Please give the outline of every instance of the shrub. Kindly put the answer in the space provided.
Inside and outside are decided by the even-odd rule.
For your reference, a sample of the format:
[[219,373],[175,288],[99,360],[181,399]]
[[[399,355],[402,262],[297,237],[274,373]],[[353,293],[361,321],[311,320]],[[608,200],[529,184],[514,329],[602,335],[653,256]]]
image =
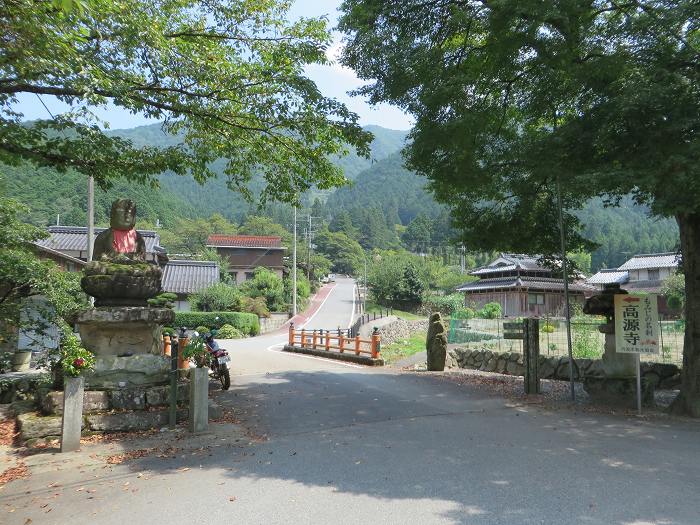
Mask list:
[[260,332],[259,320],[257,315],[251,313],[237,312],[175,312],[175,326],[192,329],[200,325],[207,325],[213,327],[218,327],[224,324],[229,324],[246,335],[256,335]]
[[266,302],[264,297],[244,297],[241,302],[241,311],[244,312],[254,314],[259,317],[270,317],[270,313]]
[[166,327],[163,327],[161,332],[163,336],[171,336],[175,334],[175,330],[171,327],[164,326]]
[[555,330],[555,326],[549,322],[544,322],[540,328],[540,331],[544,333],[553,333]]
[[282,278],[267,268],[260,267],[255,270],[253,278],[246,281],[241,285],[241,292],[245,295],[252,298],[263,297],[269,310],[276,311],[282,305],[284,305],[284,286]]
[[211,330],[207,327],[203,325],[200,325],[196,327],[195,330],[198,334],[202,335],[210,331]]
[[464,295],[456,293],[455,294],[445,295],[430,295],[425,298],[421,309],[425,312],[439,312],[444,315],[450,316],[456,311],[464,308]]
[[195,311],[205,312],[228,311],[240,311],[242,297],[240,291],[235,287],[221,282],[210,286],[188,297],[191,307]]
[[477,317],[487,319],[494,319],[502,317],[502,309],[500,304],[495,302],[491,302],[484,305],[482,309],[477,312]]
[[234,327],[229,324],[225,324],[218,330],[217,337],[223,339],[238,339],[244,337],[241,331]]

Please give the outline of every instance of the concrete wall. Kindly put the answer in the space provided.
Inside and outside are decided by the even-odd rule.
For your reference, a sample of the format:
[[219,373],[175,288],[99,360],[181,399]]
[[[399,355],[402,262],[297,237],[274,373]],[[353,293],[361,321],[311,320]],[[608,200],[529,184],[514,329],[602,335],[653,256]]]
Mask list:
[[260,334],[265,334],[277,330],[289,320],[290,316],[288,313],[271,313],[269,318],[259,317],[260,327]]

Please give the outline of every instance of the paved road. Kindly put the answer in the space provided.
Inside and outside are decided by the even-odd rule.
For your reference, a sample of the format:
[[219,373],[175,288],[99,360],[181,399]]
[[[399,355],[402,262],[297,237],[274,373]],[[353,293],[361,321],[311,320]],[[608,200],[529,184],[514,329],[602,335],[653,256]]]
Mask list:
[[[561,411],[549,413],[526,405],[514,405],[432,376],[353,367],[265,350],[274,336],[236,344],[230,348],[241,372],[234,377],[232,391],[216,394],[221,403],[235,407],[252,434],[267,438],[242,448],[219,448],[211,455],[186,452],[171,460],[149,457],[105,471],[98,467],[54,473],[66,486],[50,514],[16,505],[31,487],[46,488],[52,478],[46,475],[10,484],[1,495],[18,508],[7,523],[24,523],[28,516],[34,523],[111,524],[137,523],[364,524],[460,523],[469,524],[700,524],[700,427],[695,422],[647,421]],[[350,283],[340,282],[317,317],[329,321],[346,316]],[[96,482],[113,486],[109,496],[93,503],[79,487]]]

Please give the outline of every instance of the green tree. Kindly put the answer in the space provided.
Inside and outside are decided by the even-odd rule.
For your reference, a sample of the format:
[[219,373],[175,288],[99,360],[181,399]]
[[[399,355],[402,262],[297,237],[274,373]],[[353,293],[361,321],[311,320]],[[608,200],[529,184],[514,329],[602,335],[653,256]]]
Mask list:
[[591,264],[592,258],[590,252],[580,250],[580,251],[571,252],[567,255],[571,262],[575,265],[576,269],[586,274],[590,274],[591,270]]
[[252,215],[247,217],[239,229],[239,233],[243,235],[251,235],[274,236],[281,237],[284,246],[290,247],[292,243],[292,237],[289,231],[283,226],[274,222],[271,218],[264,216]]
[[316,251],[332,261],[332,270],[339,273],[354,275],[358,274],[364,263],[364,252],[358,242],[352,238],[341,232],[331,232],[326,229],[322,229],[315,237]]
[[663,282],[662,292],[666,299],[670,308],[678,310],[682,310],[685,305],[685,275],[681,272],[676,272]]
[[[406,149],[407,166],[426,176],[438,199],[449,205],[466,246],[550,254],[558,252],[557,189],[560,185],[565,210],[581,208],[591,197],[602,195],[613,205],[629,194],[656,214],[675,217],[679,227],[686,279],[686,328],[681,392],[672,406],[676,411],[700,417],[700,181],[700,49],[697,3],[693,0],[669,2],[537,2],[514,0],[462,3],[383,0],[345,0],[339,25],[349,39],[341,60],[368,83],[358,90],[374,103],[391,102],[408,111],[417,121]],[[570,250],[594,248],[581,234],[579,219],[568,210],[564,218]]]
[[353,226],[351,214],[346,210],[342,210],[334,216],[329,225],[328,228],[331,232],[341,232],[348,236],[348,237],[355,238],[359,235],[359,230]]
[[245,295],[252,298],[256,298],[260,297],[264,298],[268,309],[272,311],[284,311],[286,306],[284,300],[284,288],[283,279],[273,272],[264,267],[260,267],[255,270],[253,278],[248,280],[241,284],[240,291]]
[[433,229],[433,222],[425,213],[421,213],[409,223],[405,231],[402,235],[402,240],[408,249],[415,252],[424,252],[430,247]]
[[[286,18],[290,3],[279,0],[255,2],[231,2],[136,0],[125,5],[109,0],[83,0],[80,9],[58,9],[54,2],[11,0],[0,5],[0,34],[12,36],[3,41],[3,58],[0,64],[0,161],[8,163],[27,161],[64,170],[70,168],[94,177],[101,186],[118,177],[155,183],[155,177],[166,170],[203,180],[213,175],[211,163],[218,158],[226,158],[224,170],[229,186],[244,192],[253,173],[261,172],[267,183],[261,197],[292,200],[312,186],[328,188],[345,182],[341,170],[332,164],[330,156],[344,153],[347,143],[366,156],[370,135],[357,126],[357,116],[336,100],[323,97],[304,71],[308,64],[329,62],[324,52],[331,38],[324,18],[305,18],[291,24]],[[161,148],[154,145],[141,146],[102,131],[89,111],[108,103],[162,122],[166,130],[183,138],[180,145]],[[15,110],[18,95],[54,96],[71,107],[71,111],[27,127]]]

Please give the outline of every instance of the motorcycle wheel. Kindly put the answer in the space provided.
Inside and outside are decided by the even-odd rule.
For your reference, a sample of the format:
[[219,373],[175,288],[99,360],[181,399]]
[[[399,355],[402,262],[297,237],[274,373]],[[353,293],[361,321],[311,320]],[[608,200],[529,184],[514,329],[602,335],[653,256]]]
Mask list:
[[228,368],[225,366],[219,366],[219,378],[221,382],[222,386],[222,390],[228,390],[230,386],[230,374]]

